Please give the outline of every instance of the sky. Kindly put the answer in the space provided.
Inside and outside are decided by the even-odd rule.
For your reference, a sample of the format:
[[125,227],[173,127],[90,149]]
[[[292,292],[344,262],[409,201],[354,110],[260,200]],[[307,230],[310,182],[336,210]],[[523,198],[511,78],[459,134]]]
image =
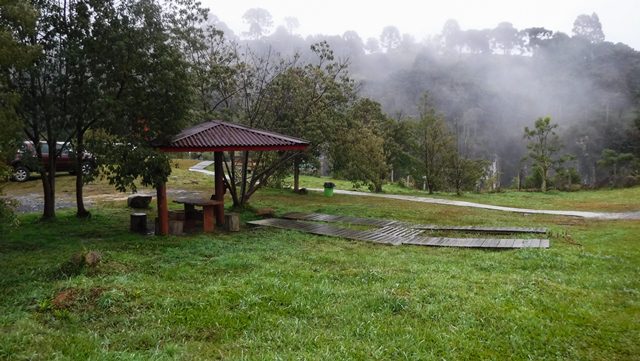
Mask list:
[[640,49],[640,0],[487,0],[466,1],[460,0],[388,0],[384,1],[370,0],[316,0],[312,1],[256,0],[201,0],[204,6],[209,7],[212,13],[225,23],[237,34],[247,31],[249,26],[241,20],[246,9],[259,7],[267,9],[272,15],[274,22],[273,30],[279,25],[284,25],[284,17],[296,17],[301,25],[295,32],[304,36],[317,34],[340,35],[349,30],[355,30],[365,42],[368,37],[378,37],[385,26],[394,25],[403,33],[409,33],[418,41],[441,32],[442,27],[447,19],[456,19],[463,30],[493,28],[499,23],[505,21],[511,22],[516,28],[521,29],[536,26],[571,34],[573,22],[578,15],[598,13],[607,42],[622,42],[636,49]]

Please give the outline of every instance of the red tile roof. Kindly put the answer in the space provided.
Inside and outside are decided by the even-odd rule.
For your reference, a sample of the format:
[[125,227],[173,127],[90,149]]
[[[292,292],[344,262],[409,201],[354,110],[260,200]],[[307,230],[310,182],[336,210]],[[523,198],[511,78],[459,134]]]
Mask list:
[[263,150],[301,150],[309,147],[309,142],[304,140],[268,131],[260,130],[239,125],[216,120],[203,123],[184,130],[179,134],[173,137],[168,144],[158,145],[161,150],[169,152],[180,152],[193,151],[200,152],[204,151]]

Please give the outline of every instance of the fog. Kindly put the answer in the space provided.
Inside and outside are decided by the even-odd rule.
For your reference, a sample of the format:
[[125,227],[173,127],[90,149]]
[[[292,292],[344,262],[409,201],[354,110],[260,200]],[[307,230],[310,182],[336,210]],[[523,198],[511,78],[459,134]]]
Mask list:
[[[419,38],[404,32],[401,26],[388,25],[376,36],[364,38],[355,31],[347,31],[340,35],[322,34],[303,36],[298,30],[299,21],[290,21],[285,25],[276,26],[277,21],[266,22],[259,33],[248,31],[236,33],[218,16],[211,21],[225,32],[226,37],[259,51],[274,51],[285,57],[297,53],[310,58],[309,45],[326,40],[339,58],[349,61],[351,76],[359,82],[360,95],[378,101],[389,116],[400,121],[417,117],[420,98],[426,91],[447,121],[459,134],[469,157],[497,160],[503,182],[510,182],[518,171],[525,149],[523,127],[532,126],[536,118],[548,116],[557,124],[565,145],[564,151],[576,156],[574,167],[579,169],[585,183],[595,182],[594,171],[598,155],[606,148],[638,153],[637,135],[631,128],[640,90],[640,53],[623,43],[608,41],[597,13],[587,13],[566,20],[571,32],[553,31],[544,23],[528,28],[518,28],[508,22],[502,22],[490,28],[462,28],[456,20],[450,19],[441,24],[439,31]],[[354,18],[354,27],[360,23]]]

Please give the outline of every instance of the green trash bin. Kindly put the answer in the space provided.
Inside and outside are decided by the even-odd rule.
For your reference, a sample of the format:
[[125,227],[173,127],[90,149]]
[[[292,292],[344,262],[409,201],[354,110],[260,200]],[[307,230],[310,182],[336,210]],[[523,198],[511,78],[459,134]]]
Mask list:
[[331,182],[325,182],[324,185],[324,195],[327,197],[332,197],[333,195],[333,191],[335,187],[335,184]]

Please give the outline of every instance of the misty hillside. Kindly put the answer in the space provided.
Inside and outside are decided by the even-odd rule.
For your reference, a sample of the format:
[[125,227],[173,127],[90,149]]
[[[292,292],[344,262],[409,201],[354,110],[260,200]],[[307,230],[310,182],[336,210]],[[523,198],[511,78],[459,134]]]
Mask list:
[[312,43],[325,40],[330,44],[336,56],[349,61],[351,75],[359,82],[361,95],[379,102],[384,112],[398,121],[418,115],[418,103],[424,92],[428,92],[437,109],[462,138],[467,156],[492,160],[497,159],[503,183],[512,181],[524,152],[523,128],[539,117],[550,116],[559,127],[566,151],[576,156],[575,165],[579,170],[585,183],[595,182],[595,162],[603,149],[610,148],[620,152],[639,153],[638,131],[633,125],[640,89],[640,53],[625,44],[607,42],[596,14],[590,16],[582,15],[576,19],[572,36],[543,28],[516,29],[509,23],[501,23],[494,29],[461,29],[455,20],[448,20],[441,33],[419,42],[393,26],[385,27],[379,39],[362,39],[351,30],[341,36],[319,35],[304,38],[281,26],[270,35],[258,36],[252,40],[239,40],[227,29],[226,37],[245,43],[253,49],[268,50],[287,56],[296,52],[306,56]]

